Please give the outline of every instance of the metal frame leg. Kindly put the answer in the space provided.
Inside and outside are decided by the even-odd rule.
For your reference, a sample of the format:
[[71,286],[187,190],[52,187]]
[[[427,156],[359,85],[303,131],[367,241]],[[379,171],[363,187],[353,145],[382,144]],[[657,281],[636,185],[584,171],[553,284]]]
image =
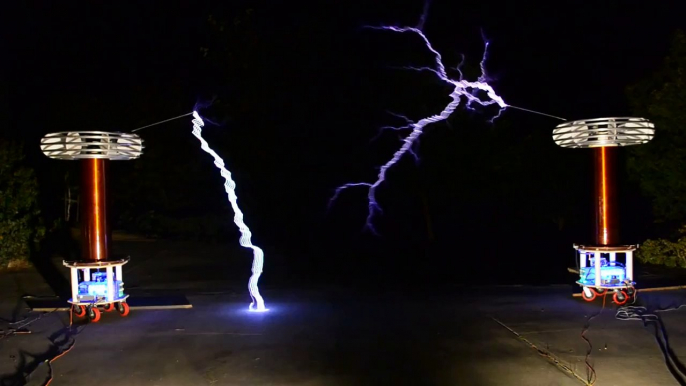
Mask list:
[[72,301],[74,302],[78,302],[78,289],[79,285],[78,274],[78,269],[74,268],[70,268],[71,283]]
[[626,265],[625,263],[626,269],[626,278],[631,281],[633,282],[634,278],[633,265],[633,251],[627,251],[626,253],[625,251],[626,261]]
[[114,292],[113,267],[109,265],[106,269],[107,291],[106,298],[108,303],[112,303],[114,300],[115,296]]

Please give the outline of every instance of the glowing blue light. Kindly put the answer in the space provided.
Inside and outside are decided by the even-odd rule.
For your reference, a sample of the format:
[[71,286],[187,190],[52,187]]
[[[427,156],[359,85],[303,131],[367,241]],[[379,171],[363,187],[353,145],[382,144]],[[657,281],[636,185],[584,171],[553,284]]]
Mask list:
[[626,268],[617,262],[609,262],[603,258],[601,260],[600,274],[601,278],[601,283],[595,283],[595,275],[594,258],[590,258],[590,266],[580,268],[580,282],[589,285],[616,286],[620,287],[624,286],[624,282],[626,279]]
[[253,257],[252,274],[250,278],[248,286],[252,301],[248,310],[256,312],[263,312],[268,310],[260,293],[258,287],[258,281],[263,269],[264,255],[262,249],[252,244],[251,239],[251,233],[248,227],[243,220],[243,214],[239,208],[237,202],[237,197],[235,191],[236,185],[232,178],[231,174],[225,167],[224,161],[212,150],[202,136],[202,127],[205,125],[202,119],[195,110],[193,113],[193,135],[199,139],[202,149],[214,158],[214,163],[220,170],[222,176],[225,180],[224,186],[234,213],[234,222],[239,229],[241,235],[239,242],[241,246],[252,249],[253,253]]
[[[102,281],[86,281],[79,283],[79,290],[78,294],[83,300],[86,296],[95,297],[107,297],[108,289],[108,284],[106,280]],[[114,282],[114,287],[116,292],[115,296],[115,300],[124,297],[123,282],[116,280]]]

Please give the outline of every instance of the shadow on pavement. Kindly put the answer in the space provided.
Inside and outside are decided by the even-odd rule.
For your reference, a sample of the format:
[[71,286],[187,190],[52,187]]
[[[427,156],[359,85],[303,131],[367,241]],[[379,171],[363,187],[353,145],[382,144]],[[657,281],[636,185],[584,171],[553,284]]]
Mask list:
[[[81,333],[86,326],[64,325],[64,327],[48,337],[50,344],[49,349],[43,352],[35,353],[20,348],[15,373],[5,376],[0,379],[0,386],[22,386],[27,384],[31,376],[39,367],[42,363],[46,363],[50,366],[49,362],[73,346],[76,336]],[[49,366],[46,377],[52,377],[52,372]]]

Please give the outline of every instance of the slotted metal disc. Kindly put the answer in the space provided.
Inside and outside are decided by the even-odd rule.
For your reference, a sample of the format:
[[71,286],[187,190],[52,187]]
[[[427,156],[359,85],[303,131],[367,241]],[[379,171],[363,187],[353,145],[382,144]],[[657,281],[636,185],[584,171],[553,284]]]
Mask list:
[[560,124],[553,131],[553,139],[558,146],[569,148],[586,148],[620,146],[627,146],[643,144],[649,142],[654,137],[655,129],[655,125],[647,119],[630,117],[616,117],[612,118],[602,118],[570,121]]
[[54,159],[68,160],[91,159],[128,160],[139,158],[142,154],[143,146],[143,141],[138,135],[130,133],[91,131],[78,131],[76,132],[60,132],[48,134],[41,139],[41,150],[47,156]]

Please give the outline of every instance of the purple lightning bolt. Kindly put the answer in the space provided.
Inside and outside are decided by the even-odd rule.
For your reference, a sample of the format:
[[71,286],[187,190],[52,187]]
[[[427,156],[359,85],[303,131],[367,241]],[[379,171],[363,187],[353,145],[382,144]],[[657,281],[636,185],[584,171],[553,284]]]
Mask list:
[[[411,133],[403,139],[403,143],[390,160],[380,167],[378,178],[374,183],[351,183],[343,185],[337,188],[329,203],[329,207],[335,201],[343,190],[351,187],[364,186],[368,187],[368,213],[365,228],[376,234],[372,221],[375,214],[382,211],[375,197],[377,189],[385,179],[387,171],[407,153],[414,155],[417,161],[417,157],[413,149],[426,126],[433,123],[445,120],[456,110],[463,97],[467,99],[466,107],[471,110],[474,103],[484,106],[496,104],[500,107],[498,114],[492,118],[491,122],[501,114],[504,109],[508,106],[487,82],[487,77],[485,71],[485,63],[487,55],[488,43],[485,38],[485,47],[483,56],[480,64],[481,74],[476,81],[472,82],[463,79],[461,69],[462,61],[456,69],[459,74],[459,80],[451,79],[446,72],[440,53],[434,49],[430,42],[421,30],[425,20],[426,6],[418,27],[402,27],[390,26],[368,27],[367,28],[403,33],[412,33],[421,37],[427,48],[435,57],[435,67],[403,67],[418,71],[429,71],[436,75],[439,79],[454,86],[450,96],[452,100],[440,113],[414,122],[403,116],[395,115],[407,121],[407,125],[402,127],[391,127],[395,130],[411,129]],[[489,99],[482,100],[474,94],[480,91],[486,94]]]

